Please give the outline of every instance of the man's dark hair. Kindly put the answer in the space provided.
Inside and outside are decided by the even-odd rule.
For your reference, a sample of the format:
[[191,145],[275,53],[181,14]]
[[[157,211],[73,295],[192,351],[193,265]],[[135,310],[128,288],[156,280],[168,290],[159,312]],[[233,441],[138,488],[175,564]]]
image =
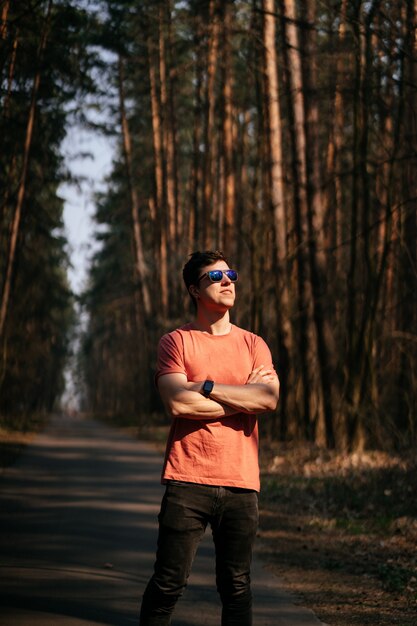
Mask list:
[[[227,259],[221,251],[217,250],[215,251],[199,251],[193,252],[183,269],[183,278],[188,292],[191,285],[198,285],[198,280],[200,277],[202,268],[211,265],[217,261],[221,260],[228,263]],[[189,291],[194,306],[196,306],[196,301]]]

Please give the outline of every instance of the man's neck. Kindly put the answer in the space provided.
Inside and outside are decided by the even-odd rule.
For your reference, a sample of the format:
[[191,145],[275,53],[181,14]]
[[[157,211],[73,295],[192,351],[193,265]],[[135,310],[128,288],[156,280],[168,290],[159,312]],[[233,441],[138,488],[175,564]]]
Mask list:
[[221,314],[213,312],[198,310],[194,323],[195,328],[203,332],[206,332],[213,335],[224,335],[229,333],[231,329],[230,317],[228,309],[225,313]]

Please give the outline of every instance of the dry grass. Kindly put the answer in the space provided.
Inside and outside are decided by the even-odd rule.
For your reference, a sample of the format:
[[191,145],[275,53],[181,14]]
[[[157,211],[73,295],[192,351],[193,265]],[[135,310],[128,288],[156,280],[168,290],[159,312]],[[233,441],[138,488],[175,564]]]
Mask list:
[[417,468],[413,452],[401,457],[380,452],[371,452],[360,455],[340,455],[308,446],[279,446],[265,446],[263,453],[260,538],[261,550],[270,567],[283,581],[286,587],[297,595],[302,603],[313,609],[322,620],[332,626],[361,626],[372,624],[379,626],[417,626]]

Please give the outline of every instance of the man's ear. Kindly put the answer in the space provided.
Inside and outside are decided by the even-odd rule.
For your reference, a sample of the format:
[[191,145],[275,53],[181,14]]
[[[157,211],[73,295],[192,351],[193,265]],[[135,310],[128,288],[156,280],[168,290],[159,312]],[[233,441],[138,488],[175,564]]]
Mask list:
[[189,290],[190,295],[197,299],[199,295],[199,290],[197,286],[195,285],[190,285]]

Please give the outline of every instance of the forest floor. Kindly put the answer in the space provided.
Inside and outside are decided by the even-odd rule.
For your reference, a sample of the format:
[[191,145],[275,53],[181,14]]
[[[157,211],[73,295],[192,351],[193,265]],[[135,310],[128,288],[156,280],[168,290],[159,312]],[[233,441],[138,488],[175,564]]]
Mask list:
[[[376,451],[355,455],[344,455],[305,445],[270,443],[264,442],[261,451],[262,489],[260,503],[260,523],[258,549],[267,565],[280,579],[284,587],[302,605],[312,609],[321,620],[330,626],[417,626],[417,461],[415,451],[400,456]],[[0,470],[14,462],[22,450],[42,428],[45,419],[39,418],[29,426],[24,423],[12,427],[0,419]],[[124,427],[134,436],[153,441],[162,452],[167,433],[167,426],[138,430],[137,427]]]
[[272,571],[278,575],[288,590],[294,593],[302,604],[312,609],[321,620],[331,626],[417,626],[417,466],[415,452],[400,457],[380,452],[369,452],[358,455],[343,455],[308,446],[274,444],[263,448],[260,539],[263,555]]

